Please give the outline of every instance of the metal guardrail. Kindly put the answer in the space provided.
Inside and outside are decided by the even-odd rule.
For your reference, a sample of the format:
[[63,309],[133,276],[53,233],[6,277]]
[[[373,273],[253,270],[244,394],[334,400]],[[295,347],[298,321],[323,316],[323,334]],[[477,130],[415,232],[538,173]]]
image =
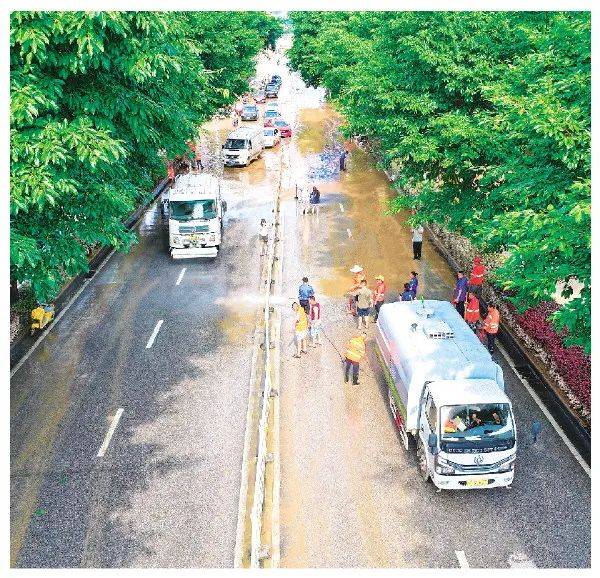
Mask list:
[[279,182],[276,195],[274,215],[275,215],[274,225],[270,236],[267,254],[267,272],[264,311],[264,371],[261,412],[259,422],[258,443],[253,502],[250,516],[251,524],[251,545],[250,568],[260,568],[262,544],[261,536],[265,494],[265,479],[266,465],[268,460],[267,443],[270,398],[272,389],[271,376],[272,364],[270,348],[271,344],[271,307],[270,300],[273,281],[273,272],[275,265],[275,246],[278,241],[279,229],[280,199],[282,172],[280,167]]

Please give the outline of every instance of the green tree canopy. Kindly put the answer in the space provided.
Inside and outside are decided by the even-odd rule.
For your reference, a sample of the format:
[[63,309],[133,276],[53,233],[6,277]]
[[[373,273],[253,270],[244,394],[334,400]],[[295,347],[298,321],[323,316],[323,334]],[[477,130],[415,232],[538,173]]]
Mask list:
[[591,258],[590,170],[591,98],[590,14],[581,12],[446,12],[314,13],[293,12],[295,40],[290,53],[291,62],[309,83],[325,85],[347,122],[346,133],[364,135],[379,144],[385,165],[400,166],[399,194],[392,204],[394,212],[408,207],[417,210],[413,221],[434,222],[468,237],[480,250],[504,254],[505,261],[494,271],[494,282],[509,292],[511,300],[522,310],[550,298],[558,282],[574,277],[585,285],[581,294],[553,314],[556,327],[568,329],[567,344],[583,345],[590,352]]
[[244,92],[255,69],[254,56],[281,33],[281,24],[268,14],[256,12],[15,12],[11,14],[10,46],[11,192],[10,196],[11,232],[11,280],[29,281],[39,300],[52,299],[67,278],[88,269],[87,250],[99,244],[126,249],[134,239],[121,222],[147,195],[155,179],[165,171],[157,151],[164,149],[170,158],[185,151],[187,142],[217,109],[232,102],[234,95]]

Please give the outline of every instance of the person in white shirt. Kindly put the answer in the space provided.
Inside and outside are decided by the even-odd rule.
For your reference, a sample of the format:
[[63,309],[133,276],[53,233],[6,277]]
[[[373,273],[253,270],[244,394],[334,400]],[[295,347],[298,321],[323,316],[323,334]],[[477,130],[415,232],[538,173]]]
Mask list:
[[269,226],[266,219],[262,218],[260,223],[259,236],[259,242],[261,247],[261,251],[260,255],[263,256],[265,255],[268,242],[269,234]]
[[422,225],[418,225],[417,227],[412,229],[412,234],[413,256],[413,260],[421,260],[421,256],[423,236],[424,228]]

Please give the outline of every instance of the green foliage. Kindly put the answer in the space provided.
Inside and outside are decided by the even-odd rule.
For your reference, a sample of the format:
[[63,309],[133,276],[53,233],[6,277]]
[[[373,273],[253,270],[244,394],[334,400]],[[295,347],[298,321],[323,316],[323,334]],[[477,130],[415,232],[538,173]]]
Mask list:
[[261,12],[12,12],[10,33],[11,147],[11,279],[28,280],[38,300],[47,302],[57,294],[67,277],[87,270],[89,249],[98,245],[111,245],[125,251],[136,238],[122,226],[122,221],[146,195],[155,180],[164,174],[164,164],[157,152],[163,148],[169,158],[186,151],[185,142],[196,135],[200,125],[212,116],[217,109],[232,102],[234,95],[245,91],[255,68],[254,56],[281,33],[280,21]]
[[586,286],[580,296],[559,309],[553,316],[556,327],[568,329],[567,344],[578,344],[590,352],[591,247],[590,182],[591,99],[590,14],[581,12],[483,12],[313,13],[293,12],[295,42],[290,54],[292,64],[310,84],[328,87],[335,103],[347,120],[347,133],[365,135],[379,144],[385,164],[401,167],[398,196],[391,204],[391,209],[416,208],[414,221],[434,222],[465,235],[482,251],[503,253],[507,258],[494,273],[494,283],[510,291],[513,302],[522,310],[550,298],[558,281],[575,277]]

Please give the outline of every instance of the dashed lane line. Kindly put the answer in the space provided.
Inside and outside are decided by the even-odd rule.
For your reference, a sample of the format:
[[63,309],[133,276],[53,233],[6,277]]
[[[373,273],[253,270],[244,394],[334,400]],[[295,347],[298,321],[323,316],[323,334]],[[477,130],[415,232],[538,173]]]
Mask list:
[[176,282],[176,285],[180,285],[181,282],[186,271],[186,270],[185,266],[181,271]]
[[148,349],[152,347],[156,338],[157,335],[163,323],[162,319],[157,322],[157,323],[146,345],[146,349]]
[[516,368],[513,362],[502,345],[498,344],[498,349],[502,354],[513,371],[555,430],[580,465],[589,477],[591,477],[591,472],[590,468],[573,445],[541,400],[537,394],[520,374]]
[[351,230],[348,227],[347,230],[348,238],[351,238],[352,236]]
[[339,203],[340,211],[343,212],[344,212],[344,207],[342,203]]
[[469,569],[470,567],[464,551],[455,551],[455,554],[458,561],[460,567],[464,569]]
[[108,431],[100,448],[97,454],[97,457],[103,457],[107,450],[110,443],[112,437],[115,431],[120,419],[123,412],[123,408],[119,408],[114,416]]

